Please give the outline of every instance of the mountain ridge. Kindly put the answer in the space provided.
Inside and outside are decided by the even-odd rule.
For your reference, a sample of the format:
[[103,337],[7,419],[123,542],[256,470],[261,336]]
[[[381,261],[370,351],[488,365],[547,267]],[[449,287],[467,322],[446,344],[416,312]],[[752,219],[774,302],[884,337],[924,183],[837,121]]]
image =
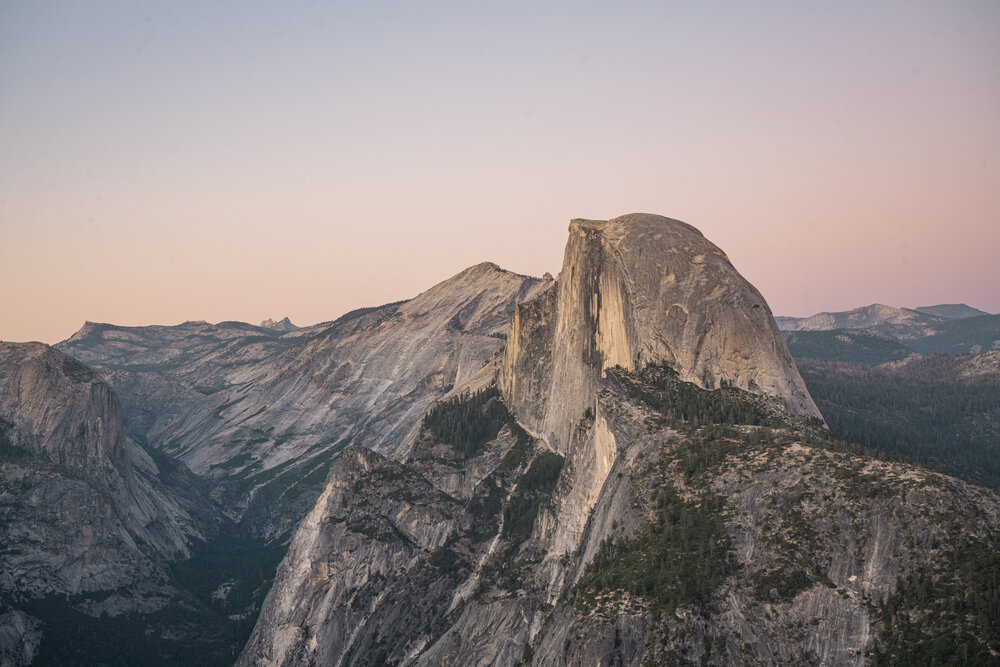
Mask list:
[[[349,312],[330,322],[286,333],[235,322],[141,329],[96,325],[61,345],[89,359],[120,394],[125,426],[165,461],[175,455],[210,481],[233,530],[254,536],[246,542],[206,542],[174,569],[211,608],[252,619],[262,592],[267,596],[238,664],[468,664],[701,661],[716,664],[913,660],[943,645],[979,657],[1000,646],[988,586],[1000,573],[986,555],[1000,550],[1000,498],[994,493],[908,464],[877,459],[829,435],[762,295],[737,273],[724,253],[689,224],[644,213],[603,221],[573,219],[559,280],[521,276],[484,261],[407,300]],[[266,565],[232,550],[278,550],[291,542],[268,592]],[[265,572],[253,582],[209,572],[223,563]],[[972,359],[962,367],[976,383],[992,361]],[[925,362],[908,356],[894,368],[921,373]],[[38,629],[18,616],[23,638]]]
[[58,346],[108,375],[121,388],[131,423],[147,425],[143,434],[152,445],[181,460],[195,473],[218,480],[215,496],[238,522],[248,515],[259,535],[285,540],[318,496],[329,462],[340,448],[352,442],[376,449],[393,447],[429,403],[478,370],[504,345],[500,338],[515,304],[552,283],[503,270],[493,263],[481,263],[463,270],[409,300],[351,311],[330,322],[283,333],[241,323],[188,323],[171,328],[155,327],[126,328],[100,324]]
[[[474,390],[458,391],[426,413],[417,431],[389,458],[351,447],[335,461],[320,501],[297,532],[238,665],[359,664],[628,664],[689,661],[713,664],[806,663],[860,664],[928,655],[941,643],[982,659],[996,649],[995,612],[949,617],[947,608],[963,599],[980,610],[1000,569],[987,555],[1000,545],[1000,500],[995,493],[903,463],[875,460],[856,447],[834,440],[809,410],[792,413],[783,393],[754,390],[735,367],[716,374],[695,372],[699,359],[669,345],[680,338],[660,332],[667,354],[636,355],[632,337],[651,330],[636,315],[635,283],[656,286],[641,296],[655,304],[661,280],[637,281],[631,274],[670,275],[617,251],[629,233],[608,222],[572,222],[563,270],[555,286],[516,307],[496,383],[478,375]],[[758,304],[766,326],[755,329],[782,350],[784,343],[763,304]],[[688,312],[711,308],[712,285],[688,302]],[[693,236],[687,228],[659,222],[685,237]],[[641,242],[635,248],[660,250],[656,243]],[[706,260],[726,268],[722,254]]]

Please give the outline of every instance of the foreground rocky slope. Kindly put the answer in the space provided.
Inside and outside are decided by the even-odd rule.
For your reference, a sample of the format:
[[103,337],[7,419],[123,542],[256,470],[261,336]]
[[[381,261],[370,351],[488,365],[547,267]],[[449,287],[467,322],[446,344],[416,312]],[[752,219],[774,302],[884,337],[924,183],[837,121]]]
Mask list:
[[995,493],[911,466],[876,460],[829,438],[761,298],[693,228],[654,216],[628,216],[609,222],[574,222],[559,284],[516,312],[502,365],[489,367],[432,409],[390,457],[351,447],[336,460],[319,501],[298,531],[239,664],[658,664],[689,660],[718,664],[801,663],[853,664],[903,660],[943,648],[970,661],[989,661],[997,652],[1000,503]]
[[0,604],[6,619],[0,641],[0,656],[21,665],[40,652],[46,660],[56,660],[47,647],[69,618],[144,616],[189,603],[184,593],[170,580],[168,562],[190,556],[190,542],[212,535],[217,529],[221,517],[190,475],[144,450],[125,433],[116,394],[98,375],[75,360],[41,343],[17,344],[2,343],[0,347]]
[[[995,588],[1000,571],[1000,500],[990,491],[908,465],[873,459],[786,414],[772,403],[731,388],[709,392],[679,381],[670,367],[653,366],[636,373],[612,370],[603,382],[587,430],[600,420],[616,444],[615,457],[575,547],[554,553],[555,519],[561,499],[574,496],[572,463],[546,449],[517,427],[494,389],[466,396],[432,411],[406,461],[394,461],[361,449],[347,449],[334,464],[326,492],[299,530],[239,664],[578,664],[660,664],[686,660],[714,664],[855,664],[957,655],[987,663],[997,646]],[[472,426],[471,431],[448,429],[455,417]]]

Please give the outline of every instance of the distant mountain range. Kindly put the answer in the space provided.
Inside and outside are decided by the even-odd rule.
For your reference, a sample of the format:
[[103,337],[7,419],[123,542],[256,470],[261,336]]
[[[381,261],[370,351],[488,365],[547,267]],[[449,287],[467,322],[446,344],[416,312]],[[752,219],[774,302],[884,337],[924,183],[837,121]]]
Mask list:
[[964,304],[940,304],[933,306],[924,306],[915,308],[916,311],[926,314],[942,317],[949,319],[961,319],[986,315],[991,314],[983,311]]
[[874,304],[846,311],[820,313],[806,318],[780,317],[775,318],[787,341],[793,356],[822,360],[869,363],[898,359],[914,353],[931,354],[939,353],[966,354],[1000,349],[1000,315],[992,315],[964,304],[945,304],[912,309]]
[[946,304],[909,309],[875,304],[843,312],[825,312],[806,318],[776,318],[810,392],[831,429],[841,438],[889,454],[900,455],[995,488],[1000,484],[1000,318],[963,304]]

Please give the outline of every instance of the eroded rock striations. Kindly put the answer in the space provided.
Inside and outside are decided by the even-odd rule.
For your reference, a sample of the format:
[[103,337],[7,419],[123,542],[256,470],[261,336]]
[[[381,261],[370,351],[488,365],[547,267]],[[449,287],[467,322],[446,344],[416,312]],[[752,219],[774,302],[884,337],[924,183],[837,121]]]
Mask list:
[[263,539],[285,541],[317,499],[333,456],[350,443],[385,453],[392,450],[429,404],[481,369],[503,346],[502,336],[516,304],[547,289],[553,282],[516,274],[482,262],[406,301],[353,311],[335,321],[289,331],[227,321],[216,325],[195,321],[174,327],[119,327],[89,324],[59,347],[102,372],[122,395],[127,424],[145,436],[151,446],[179,459],[196,474],[215,480],[213,494],[233,519],[241,521]]
[[606,221],[574,221],[558,285],[516,308],[503,357],[456,386],[386,457],[351,447],[335,461],[319,502],[297,532],[238,665],[365,664],[479,665],[656,664],[689,661],[711,664],[863,664],[881,658],[906,661],[939,650],[986,660],[998,650],[998,611],[989,605],[1000,567],[993,555],[1000,546],[1000,499],[990,491],[902,463],[879,461],[828,436],[763,299],[732,267],[721,251],[686,224],[647,214]]

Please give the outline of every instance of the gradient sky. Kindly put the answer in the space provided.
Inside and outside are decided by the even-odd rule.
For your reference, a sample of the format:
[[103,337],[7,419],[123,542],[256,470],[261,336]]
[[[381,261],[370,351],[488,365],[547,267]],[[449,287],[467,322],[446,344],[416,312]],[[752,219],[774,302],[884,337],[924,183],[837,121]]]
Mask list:
[[689,221],[722,248],[778,314],[803,315],[879,302],[909,306],[962,301],[996,313],[1000,307],[1000,3],[959,1],[703,3],[323,2],[141,2],[0,0],[0,339],[58,342],[89,320],[129,325],[290,317],[299,325],[329,320],[350,309],[409,297],[470,265],[488,260],[522,273],[559,272],[569,218],[606,218],[636,210]]

